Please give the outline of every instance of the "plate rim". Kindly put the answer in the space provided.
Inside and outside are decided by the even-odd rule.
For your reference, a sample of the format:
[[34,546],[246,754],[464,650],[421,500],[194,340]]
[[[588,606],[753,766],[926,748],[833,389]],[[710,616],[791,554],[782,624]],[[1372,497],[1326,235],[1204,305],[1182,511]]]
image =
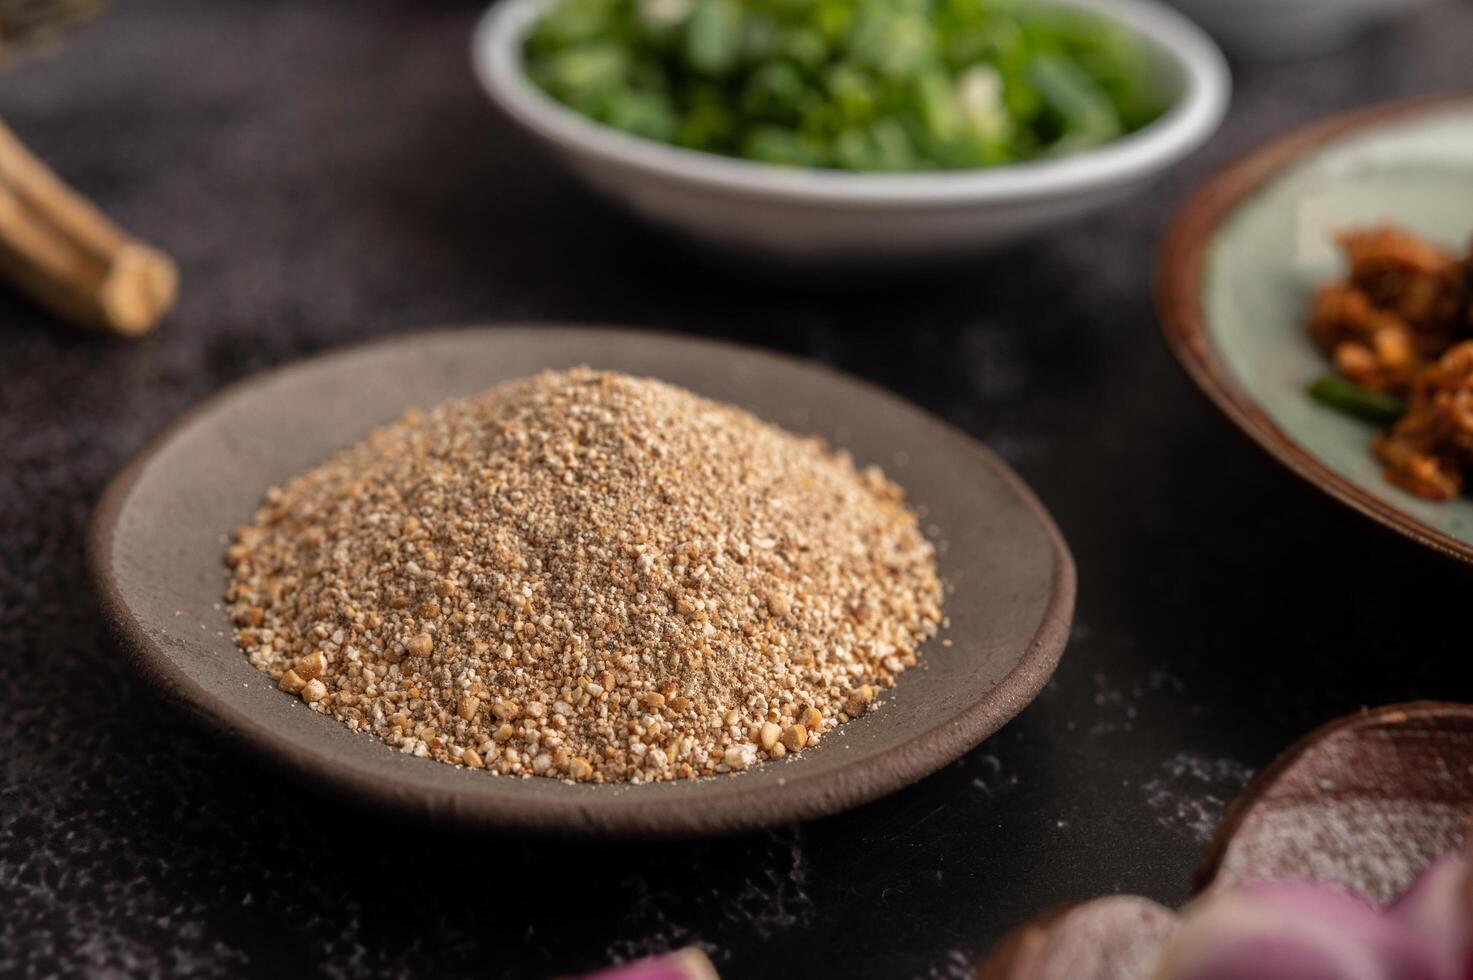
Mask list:
[[1314,453],[1284,432],[1236,381],[1218,353],[1208,331],[1202,301],[1203,269],[1214,235],[1242,204],[1292,167],[1345,137],[1382,126],[1459,107],[1473,109],[1473,93],[1461,92],[1409,98],[1373,104],[1294,129],[1234,160],[1197,187],[1173,217],[1157,254],[1154,291],[1158,322],[1174,357],[1203,394],[1242,432],[1297,477],[1359,514],[1444,556],[1473,564],[1473,544],[1431,526],[1330,469]]
[[[276,771],[331,798],[369,806],[384,815],[455,827],[478,827],[535,836],[631,839],[690,838],[738,833],[835,814],[908,786],[955,760],[1015,718],[1047,685],[1064,651],[1072,624],[1077,585],[1077,569],[1065,540],[1047,510],[1017,474],[990,450],[951,424],[874,383],[817,362],[755,346],[673,332],[598,325],[509,321],[462,324],[404,332],[339,346],[264,369],[217,390],[163,426],[109,482],[90,517],[85,543],[87,570],[108,631],[150,686],[197,721]],[[1052,557],[1052,581],[1042,617],[1020,660],[989,691],[961,711],[898,745],[803,780],[750,789],[731,779],[732,789],[683,802],[679,808],[652,808],[646,799],[619,798],[592,805],[580,800],[510,799],[416,786],[331,764],[323,756],[206,689],[149,637],[125,600],[113,572],[114,539],[119,517],[141,474],[174,438],[231,398],[280,375],[372,349],[465,334],[577,337],[611,332],[743,353],[832,374],[874,396],[923,415],[964,452],[970,452],[994,472],[1043,531]],[[748,802],[743,807],[729,805],[735,795]]]

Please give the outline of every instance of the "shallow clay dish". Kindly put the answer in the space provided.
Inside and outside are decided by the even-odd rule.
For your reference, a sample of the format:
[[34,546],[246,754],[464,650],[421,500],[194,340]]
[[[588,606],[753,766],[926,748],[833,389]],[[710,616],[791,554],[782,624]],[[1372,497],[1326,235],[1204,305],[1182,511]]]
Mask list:
[[1331,722],[1296,742],[1251,781],[1230,807],[1197,874],[1197,889],[1235,886],[1263,878],[1308,879],[1330,883],[1381,906],[1404,892],[1422,870],[1437,858],[1473,843],[1465,838],[1473,815],[1473,704],[1418,702],[1377,708]]
[[[108,620],[147,677],[208,724],[313,785],[388,809],[442,821],[582,835],[690,835],[729,832],[829,814],[907,785],[960,755],[1003,725],[1036,696],[1052,673],[1067,638],[1076,586],[1073,564],[1056,527],[1025,486],[989,452],[939,421],[877,388],[799,361],[730,345],[627,331],[553,328],[497,328],[421,334],[321,357],[248,380],[211,399],[163,433],[110,485],[93,520],[90,563]],[[795,432],[817,433],[892,474],[940,533],[952,647],[933,641],[923,649],[922,666],[904,674],[883,705],[794,759],[726,778],[632,786],[597,786],[499,776],[399,754],[284,695],[237,650],[220,600],[226,581],[222,556],[229,531],[250,519],[265,489],[307,469],[410,407],[426,407],[539,371],[585,364],[663,379],[744,407]]]
[[[1473,857],[1473,704],[1417,702],[1376,708],[1333,721],[1296,742],[1251,781],[1231,805],[1195,878],[1198,894],[1264,880],[1306,880],[1327,884],[1382,907],[1404,892],[1437,858],[1462,851]],[[1057,908],[1015,929],[978,961],[976,980],[1145,980],[1152,975],[1179,927],[1178,913],[1143,897],[1115,895]]]
[[1247,157],[1208,183],[1179,215],[1164,245],[1158,282],[1160,311],[1167,338],[1187,372],[1230,419],[1289,469],[1354,509],[1438,551],[1473,562],[1473,498],[1440,503],[1419,499],[1389,484],[1368,448],[1375,429],[1310,400],[1305,386],[1331,369],[1302,327],[1313,288],[1344,272],[1330,236],[1340,229],[1390,220],[1462,252],[1473,231],[1473,96],[1381,105],[1299,131]]

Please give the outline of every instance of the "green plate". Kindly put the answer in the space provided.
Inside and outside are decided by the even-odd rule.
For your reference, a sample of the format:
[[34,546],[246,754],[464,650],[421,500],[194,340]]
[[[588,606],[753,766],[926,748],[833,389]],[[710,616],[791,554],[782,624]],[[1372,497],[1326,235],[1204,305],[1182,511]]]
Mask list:
[[1305,387],[1329,367],[1305,333],[1304,322],[1313,289],[1345,271],[1332,237],[1343,229],[1388,221],[1420,233],[1461,252],[1473,235],[1473,98],[1459,97],[1380,106],[1301,130],[1247,157],[1207,184],[1187,205],[1170,231],[1161,259],[1159,300],[1165,334],[1187,371],[1222,410],[1273,456],[1335,498],[1439,551],[1473,562],[1473,498],[1440,503],[1417,498],[1388,483],[1368,448],[1376,429],[1328,409],[1309,398]]

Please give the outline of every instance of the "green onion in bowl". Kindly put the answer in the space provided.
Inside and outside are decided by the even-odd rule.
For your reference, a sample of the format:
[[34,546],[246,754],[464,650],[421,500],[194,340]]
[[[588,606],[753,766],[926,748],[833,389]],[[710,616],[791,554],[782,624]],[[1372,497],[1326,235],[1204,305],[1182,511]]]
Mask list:
[[900,172],[978,168],[1063,155],[1099,146],[1148,125],[1165,111],[1151,59],[1127,29],[1083,11],[1013,0],[556,0],[526,37],[523,54],[528,75],[547,94],[587,117],[632,134],[696,150],[770,163],[860,171]]
[[[1222,119],[1232,93],[1230,74],[1220,51],[1200,29],[1160,0],[1016,0],[970,0],[972,14],[987,14],[992,28],[935,35],[929,19],[903,19],[874,40],[856,25],[867,0],[798,0],[814,19],[814,31],[790,31],[774,13],[754,29],[746,19],[764,0],[733,7],[695,31],[693,0],[654,0],[655,26],[665,30],[661,58],[639,54],[652,44],[648,5],[637,9],[627,0],[495,0],[476,28],[470,49],[476,74],[496,107],[592,189],[653,223],[700,241],[766,261],[884,270],[1002,246],[1050,228],[1061,228],[1138,192],[1209,138]],[[749,48],[784,52],[754,67],[724,52]],[[542,86],[553,72],[582,92],[559,99]],[[930,12],[959,0],[883,0]],[[917,58],[942,70],[915,70],[904,85],[893,74]],[[731,12],[742,26],[743,47],[725,46]],[[574,17],[590,1],[623,16]],[[846,39],[840,58],[824,30]],[[1083,98],[1071,83],[1086,78]]]

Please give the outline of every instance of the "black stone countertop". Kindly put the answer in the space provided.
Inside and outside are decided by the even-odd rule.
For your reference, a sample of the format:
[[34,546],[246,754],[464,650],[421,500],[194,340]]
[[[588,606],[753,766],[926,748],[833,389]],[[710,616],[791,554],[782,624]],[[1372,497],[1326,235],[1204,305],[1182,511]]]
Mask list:
[[[709,950],[725,978],[965,977],[969,959],[1018,922],[1057,903],[1122,890],[1176,903],[1227,799],[1282,746],[1319,723],[1364,705],[1423,697],[1473,700],[1465,624],[1472,573],[1360,521],[1298,483],[1238,435],[1186,381],[1160,339],[1148,293],[1155,246],[1169,213],[1210,169],[1294,125],[1362,102],[1468,86],[1473,8],[1439,3],[1335,55],[1282,66],[1240,66],[1233,114],[1217,140],[1150,194],[1048,239],[922,281],[849,287],[765,282],[705,263],[598,204],[493,115],[466,64],[475,6],[445,1],[126,3],[60,50],[0,80],[0,113],[42,155],[138,234],[171,250],[183,266],[183,301],[163,329],[138,343],[92,339],[56,330],[26,304],[0,293],[0,975],[540,977],[696,942]],[[967,429],[1011,461],[1050,507],[1079,560],[1080,594],[1076,630],[1055,681],[1017,721],[968,756],[914,787],[834,819],[721,842],[629,846],[535,843],[383,823],[279,781],[165,708],[107,643],[83,572],[82,539],[89,510],[108,477],[162,425],[227,382],[314,351],[423,326],[490,319],[616,322],[726,336],[815,358],[881,383]]]

